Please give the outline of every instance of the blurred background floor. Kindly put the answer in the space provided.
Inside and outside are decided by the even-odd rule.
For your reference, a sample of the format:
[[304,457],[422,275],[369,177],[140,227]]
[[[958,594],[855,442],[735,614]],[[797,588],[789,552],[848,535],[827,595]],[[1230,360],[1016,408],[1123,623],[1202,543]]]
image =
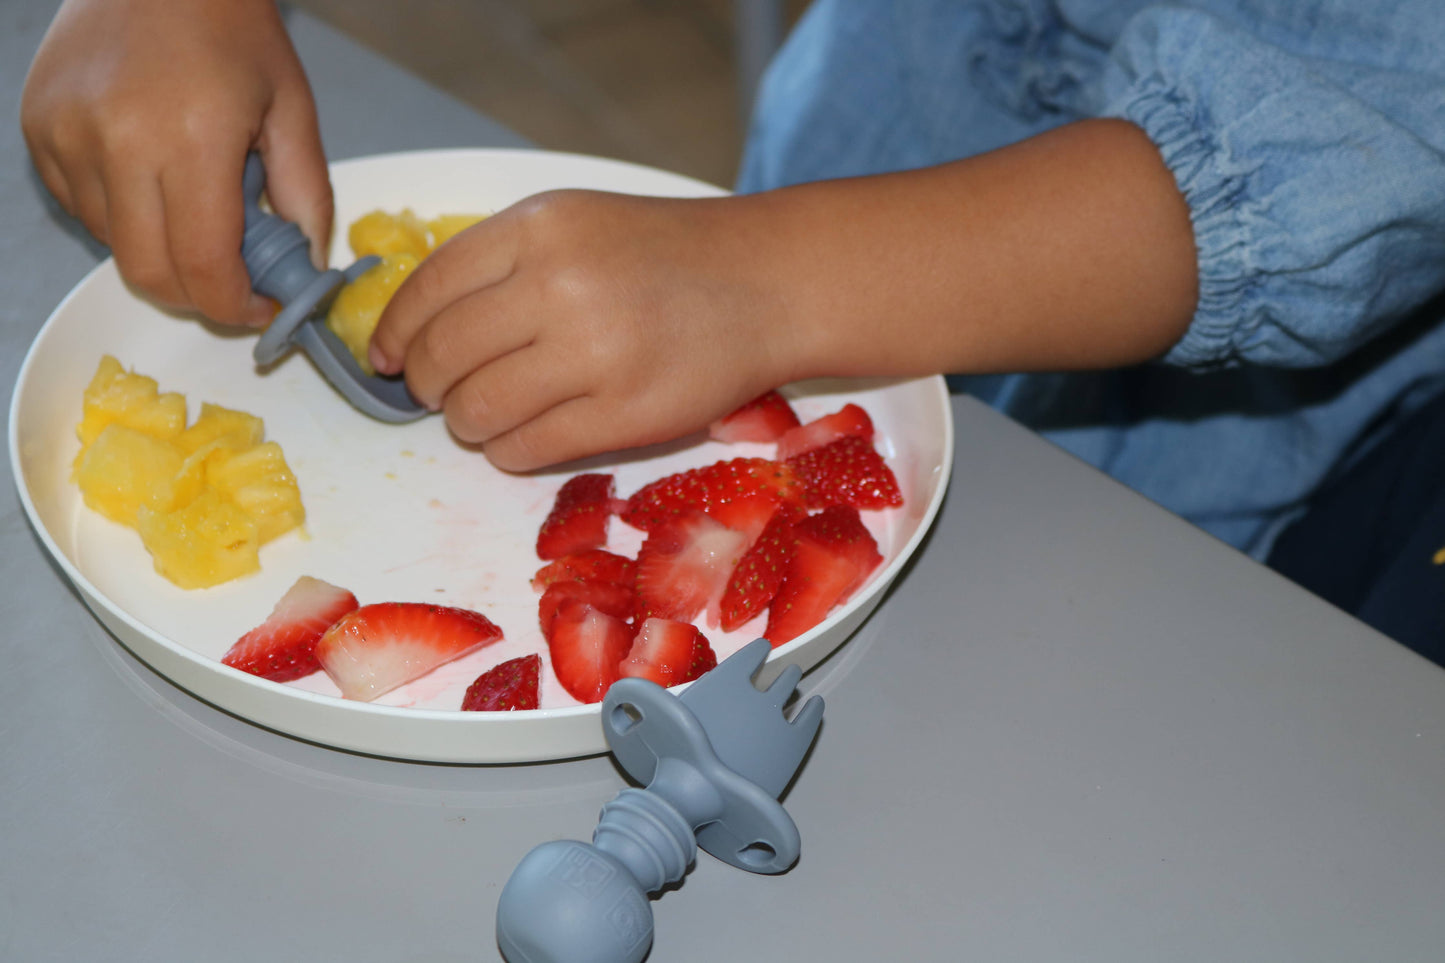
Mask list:
[[744,106],[753,65],[802,12],[807,0],[292,0],[299,6],[417,75],[475,107],[542,147],[625,159],[684,173],[727,188],[733,184],[745,129]]

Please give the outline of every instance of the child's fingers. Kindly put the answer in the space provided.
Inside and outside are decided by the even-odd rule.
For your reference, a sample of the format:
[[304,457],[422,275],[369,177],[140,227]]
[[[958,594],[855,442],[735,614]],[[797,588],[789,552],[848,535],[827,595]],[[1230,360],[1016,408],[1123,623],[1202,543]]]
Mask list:
[[522,472],[534,470],[661,439],[631,437],[623,431],[623,422],[601,411],[593,398],[583,396],[572,398],[550,407],[511,430],[487,440],[482,446],[486,457],[497,467],[507,471]]
[[479,291],[472,291],[445,307],[422,327],[406,347],[405,372],[408,389],[416,400],[435,410],[453,386],[467,375],[530,344],[536,332],[535,318],[498,288],[486,288]]
[[243,201],[241,190],[245,151],[218,149],[161,170],[160,184],[164,205],[166,230],[171,258],[189,303],[210,319],[224,323],[260,324],[265,322],[261,299],[252,295],[250,279],[240,254],[244,224]]
[[263,138],[261,151],[267,174],[267,193],[273,208],[280,216],[297,224],[310,242],[313,263],[319,268],[326,267],[334,214],[334,198],[325,155],[319,136],[313,111],[304,109],[311,103],[308,98],[304,104],[277,109],[268,120],[269,133]]
[[454,237],[431,254],[398,289],[384,310],[372,338],[371,361],[378,371],[395,375],[410,359],[409,346],[424,326],[449,306],[473,292],[488,288],[510,275],[515,261],[515,240],[505,221],[505,212],[483,221]]
[[566,364],[550,364],[536,347],[526,347],[501,357],[459,381],[446,395],[443,407],[448,426],[459,439],[468,443],[482,443],[513,430],[550,409],[586,392],[588,387],[582,372],[568,369]]
[[119,175],[108,182],[109,213],[108,217],[112,253],[123,277],[156,301],[171,307],[186,307],[189,302],[170,255],[160,184],[152,171]]

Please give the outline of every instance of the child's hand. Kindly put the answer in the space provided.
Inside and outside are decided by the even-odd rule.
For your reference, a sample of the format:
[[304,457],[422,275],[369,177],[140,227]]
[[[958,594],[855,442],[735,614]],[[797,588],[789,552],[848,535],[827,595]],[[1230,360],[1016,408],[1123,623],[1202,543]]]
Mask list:
[[239,252],[243,227],[241,180],[246,153],[254,146],[263,153],[268,172],[268,194],[277,212],[301,225],[319,258],[331,229],[332,198],[310,90],[272,0],[66,0],[32,63],[22,101],[22,126],[38,173],[60,204],[110,249],[124,278],[169,308],[194,309],[219,322],[262,324],[271,318],[271,304],[253,293]]
[[372,340],[372,361],[383,372],[405,371],[408,387],[421,403],[444,411],[449,428],[463,441],[481,444],[490,461],[507,470],[527,470],[601,452],[668,440],[689,433],[762,391],[791,379],[788,344],[767,270],[758,270],[755,242],[732,213],[749,202],[740,198],[680,201],[580,191],[559,191],[530,198],[461,233],[430,256],[395,294]]

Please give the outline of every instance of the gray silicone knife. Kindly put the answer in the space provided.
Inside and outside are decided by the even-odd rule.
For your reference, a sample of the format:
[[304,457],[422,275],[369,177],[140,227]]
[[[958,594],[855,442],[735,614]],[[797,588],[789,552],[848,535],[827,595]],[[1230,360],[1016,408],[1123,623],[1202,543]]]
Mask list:
[[297,225],[263,209],[259,202],[267,178],[259,154],[253,153],[247,157],[243,182],[245,221],[242,254],[255,291],[279,302],[283,307],[253,348],[254,361],[261,367],[272,365],[295,347],[300,347],[326,378],[350,404],[367,415],[391,424],[415,421],[429,412],[411,397],[402,378],[366,374],[346,347],[324,324],[326,311],[340,289],[380,262],[376,257],[364,257],[345,270],[319,270],[311,264],[308,241]]

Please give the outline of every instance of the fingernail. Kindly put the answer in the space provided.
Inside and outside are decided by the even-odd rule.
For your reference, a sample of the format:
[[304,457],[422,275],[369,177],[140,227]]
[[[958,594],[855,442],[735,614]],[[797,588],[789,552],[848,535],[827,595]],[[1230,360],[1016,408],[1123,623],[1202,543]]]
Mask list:
[[396,370],[391,361],[373,341],[368,350],[368,359],[375,370],[384,374],[395,374]]
[[254,328],[265,328],[273,321],[281,307],[279,303],[258,295],[252,294],[245,309],[242,322],[246,326]]

